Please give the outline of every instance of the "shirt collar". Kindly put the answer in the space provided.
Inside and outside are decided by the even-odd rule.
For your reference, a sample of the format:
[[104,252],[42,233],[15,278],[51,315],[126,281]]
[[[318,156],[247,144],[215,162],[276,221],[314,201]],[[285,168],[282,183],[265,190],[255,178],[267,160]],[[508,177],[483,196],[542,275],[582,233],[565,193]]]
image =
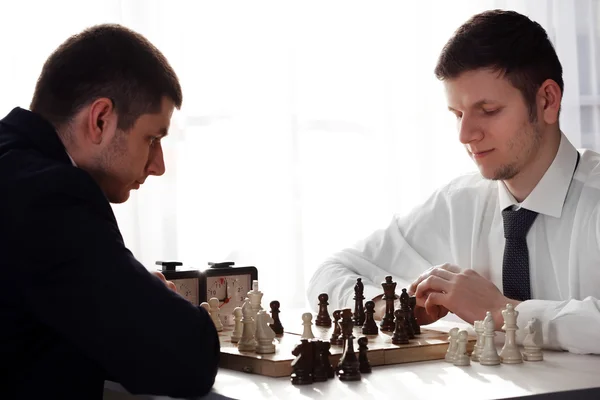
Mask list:
[[513,205],[517,205],[535,212],[557,218],[561,217],[563,207],[573,174],[577,160],[577,150],[569,141],[561,131],[561,138],[559,148],[554,160],[546,172],[530,194],[520,205],[509,191],[503,181],[498,181],[499,195],[499,205],[501,210]]
[[66,152],[73,166],[77,167],[77,165],[71,156],[68,152]]

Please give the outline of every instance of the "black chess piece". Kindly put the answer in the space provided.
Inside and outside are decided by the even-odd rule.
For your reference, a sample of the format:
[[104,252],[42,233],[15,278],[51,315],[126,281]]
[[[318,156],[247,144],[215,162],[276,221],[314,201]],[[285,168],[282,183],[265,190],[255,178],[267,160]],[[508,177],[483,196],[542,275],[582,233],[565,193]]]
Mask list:
[[352,318],[352,314],[351,309],[347,308],[342,310],[342,321],[340,324],[342,328],[342,332],[345,340],[344,351],[338,365],[338,375],[340,380],[345,381],[353,381],[360,380],[361,376],[359,368],[359,363],[354,350],[354,337],[352,333],[354,324]]
[[339,310],[334,310],[333,314],[334,320],[334,329],[331,337],[330,340],[331,345],[342,345],[343,343],[343,339],[344,338],[340,337],[341,333],[341,328],[339,323],[341,316],[341,310],[337,309]]
[[386,309],[385,314],[380,324],[381,330],[390,332],[394,330],[394,302],[396,297],[395,292],[396,284],[398,283],[392,281],[392,276],[386,276],[385,281],[381,284],[384,290],[384,294],[382,298],[386,303]]
[[284,328],[283,327],[279,318],[280,309],[280,305],[279,301],[275,300],[270,302],[271,315],[274,322],[273,324],[269,324],[269,325],[276,335],[283,335]]
[[411,321],[415,335],[420,335],[421,331],[419,323],[415,315],[416,301],[416,297],[412,295],[409,299],[409,304],[411,308],[411,313],[409,317]]
[[327,372],[327,377],[330,379],[335,377],[335,375],[333,367],[330,360],[331,355],[330,351],[331,345],[329,342],[323,341],[321,345],[320,346],[320,356],[322,357],[322,361],[324,365]]
[[359,358],[358,356],[359,364],[359,371],[362,373],[370,373],[372,370],[367,356],[368,348],[367,346],[368,342],[368,337],[363,336],[358,339],[359,351]]
[[354,288],[355,294],[354,298],[355,302],[354,321],[354,326],[363,326],[365,319],[365,312],[363,306],[363,300],[365,299],[364,294],[364,285],[361,278],[357,278],[357,282]]
[[394,314],[395,316],[395,329],[392,338],[392,344],[409,344],[409,340],[405,328],[405,318],[404,313],[401,309],[397,309]]
[[366,335],[377,335],[379,331],[376,323],[374,319],[374,312],[375,303],[372,301],[367,301],[365,304],[365,321],[362,329],[362,333]]
[[319,326],[330,327],[332,322],[327,309],[328,303],[328,296],[326,293],[322,293],[318,296],[319,304],[319,310],[318,314],[316,318],[315,325]]
[[406,288],[403,288],[400,297],[400,309],[404,312],[405,318],[405,330],[409,339],[414,339],[415,335],[413,329],[412,321],[410,319],[410,297],[407,292]]
[[320,340],[312,340],[313,352],[313,367],[312,376],[314,382],[325,382],[328,378],[328,371],[324,359],[322,355],[322,347],[324,343]]
[[296,357],[291,364],[292,368],[291,381],[293,385],[301,385],[310,384],[314,381],[312,375],[313,367],[314,353],[312,344],[306,339],[302,339],[300,344],[295,347],[292,353]]

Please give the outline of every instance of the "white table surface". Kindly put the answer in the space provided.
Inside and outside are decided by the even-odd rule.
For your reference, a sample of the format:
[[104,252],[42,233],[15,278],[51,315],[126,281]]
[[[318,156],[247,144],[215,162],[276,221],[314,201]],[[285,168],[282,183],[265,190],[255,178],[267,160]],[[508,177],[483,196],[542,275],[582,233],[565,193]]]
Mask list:
[[[289,378],[274,378],[223,369],[218,372],[213,391],[206,399],[227,397],[237,399],[320,399],[324,400],[375,399],[398,398],[415,400],[424,399],[495,399],[579,389],[600,387],[600,356],[592,355],[578,355],[565,352],[544,351],[544,360],[540,362],[527,362],[515,365],[502,364],[497,366],[484,366],[472,361],[470,366],[458,367],[441,360],[373,367],[373,373],[363,374],[360,382],[342,382],[337,377],[324,382],[298,386],[292,385]],[[447,331],[454,326],[461,326],[455,322],[441,321],[435,324],[436,329]],[[164,397],[138,396],[129,396],[133,399],[169,399]],[[107,382],[107,387],[120,392],[124,391],[119,385]],[[500,349],[503,343],[503,333],[498,333],[496,341]],[[114,398],[106,395],[106,399]]]

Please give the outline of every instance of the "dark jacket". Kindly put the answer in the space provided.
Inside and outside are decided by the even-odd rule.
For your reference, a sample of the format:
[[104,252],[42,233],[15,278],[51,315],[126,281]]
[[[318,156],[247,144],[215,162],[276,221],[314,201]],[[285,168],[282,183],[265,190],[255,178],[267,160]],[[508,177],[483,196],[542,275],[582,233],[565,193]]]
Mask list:
[[0,398],[7,399],[102,399],[104,379],[119,382],[132,393],[188,397],[202,395],[211,389],[216,375],[220,349],[216,329],[205,310],[190,303],[169,289],[139,263],[125,246],[111,207],[100,188],[87,172],[73,166],[54,128],[38,115],[17,107],[0,122]]

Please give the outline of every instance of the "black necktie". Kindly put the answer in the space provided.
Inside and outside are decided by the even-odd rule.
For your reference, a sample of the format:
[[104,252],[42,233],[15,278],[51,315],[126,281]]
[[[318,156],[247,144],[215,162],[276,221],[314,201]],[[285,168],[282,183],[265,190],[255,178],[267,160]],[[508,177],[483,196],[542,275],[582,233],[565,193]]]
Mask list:
[[504,253],[502,274],[504,295],[511,299],[523,301],[531,299],[529,265],[529,255],[526,240],[526,236],[538,213],[522,208],[517,211],[515,211],[510,207],[502,211],[504,226],[504,235],[506,239]]

